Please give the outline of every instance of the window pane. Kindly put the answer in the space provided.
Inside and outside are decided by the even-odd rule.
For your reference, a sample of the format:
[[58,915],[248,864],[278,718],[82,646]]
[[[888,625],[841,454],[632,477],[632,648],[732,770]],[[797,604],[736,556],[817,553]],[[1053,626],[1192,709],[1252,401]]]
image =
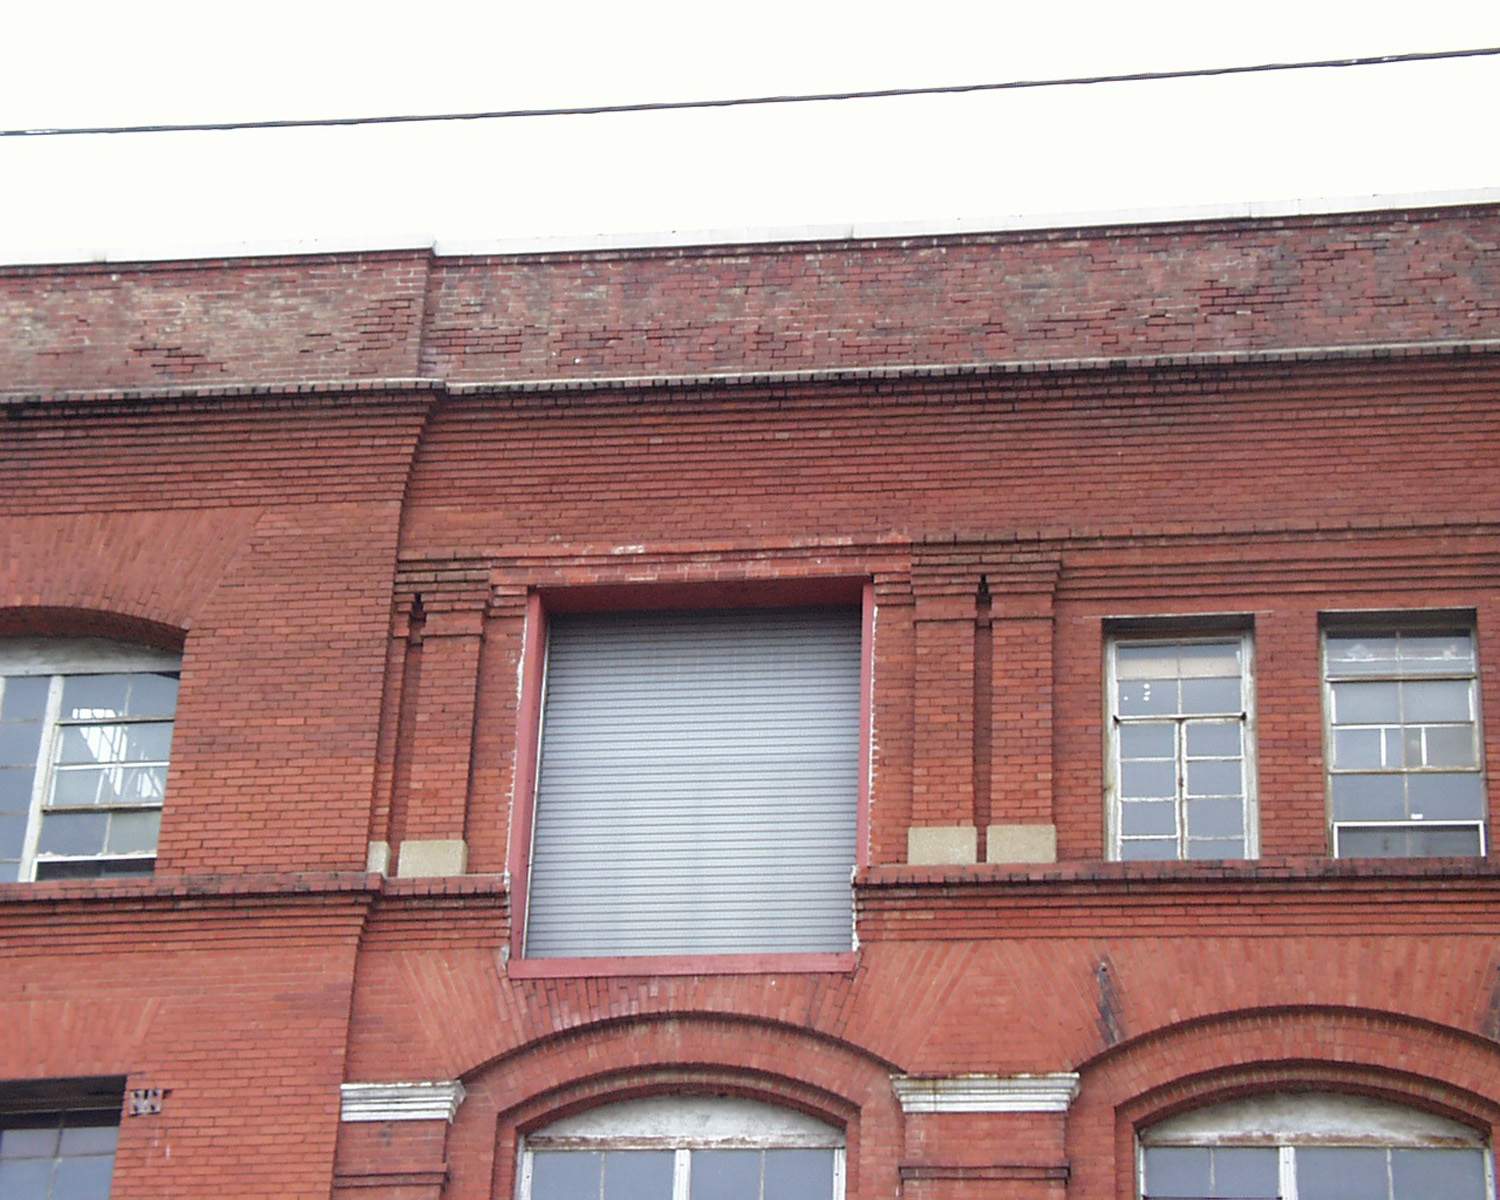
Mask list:
[[89,1156],[76,1158],[63,1158],[57,1164],[51,1200],[108,1200],[113,1166],[113,1156]]
[[673,1151],[609,1151],[604,1154],[604,1200],[671,1200],[673,1182],[674,1156]]
[[1175,762],[1169,761],[1127,761],[1121,764],[1121,796],[1128,798],[1170,798],[1176,795],[1177,772]]
[[1236,676],[1232,678],[1218,678],[1186,679],[1182,682],[1182,711],[1186,713],[1224,713],[1239,712],[1242,707],[1240,679]]
[[1127,836],[1152,835],[1175,835],[1177,831],[1176,801],[1125,801],[1121,807],[1121,833]]
[[170,722],[65,727],[62,732],[61,749],[58,762],[64,764],[110,763],[164,761],[169,755],[172,731]]
[[824,1149],[803,1150],[768,1150],[765,1155],[764,1172],[764,1200],[831,1200],[833,1184],[833,1151]]
[[132,676],[127,713],[133,716],[159,716],[170,717],[175,714],[179,683],[176,675],[145,673]]
[[1472,724],[1453,727],[1428,727],[1425,731],[1425,766],[1477,766],[1477,758],[1474,728]]
[[1482,1200],[1485,1195],[1484,1154],[1478,1150],[1438,1149],[1393,1149],[1391,1165],[1394,1200],[1426,1200],[1440,1197],[1444,1200]]
[[39,1157],[51,1157],[55,1155],[59,1137],[57,1113],[49,1113],[37,1118],[21,1118],[38,1123],[36,1128],[8,1128],[0,1131],[0,1159]]
[[44,813],[38,845],[39,853],[70,855],[90,855],[100,853],[103,849],[108,817],[106,813],[54,813]]
[[1149,861],[1170,860],[1178,858],[1176,838],[1165,839],[1126,840],[1121,843],[1121,859],[1127,861]]
[[30,767],[36,762],[42,726],[37,722],[0,723],[0,765]]
[[24,814],[29,810],[31,793],[35,772],[34,767],[0,767],[0,813],[11,813]]
[[1365,858],[1410,857],[1409,841],[1404,827],[1388,828],[1346,828],[1338,830],[1337,853],[1340,858]]
[[1174,644],[1158,645],[1122,642],[1116,645],[1116,676],[1122,680],[1164,680],[1174,678],[1178,675],[1178,647]]
[[1214,722],[1192,721],[1186,725],[1186,754],[1191,757],[1238,757],[1241,752],[1241,725],[1237,722]]
[[1121,680],[1118,689],[1118,708],[1122,716],[1175,714],[1178,710],[1177,682],[1171,679]]
[[1414,816],[1420,814],[1428,820],[1469,818],[1480,819],[1485,815],[1485,799],[1481,776],[1477,773],[1445,774],[1415,774],[1408,777],[1407,784],[1410,811]]
[[59,1147],[64,1155],[77,1155],[113,1153],[118,1142],[118,1126],[113,1124],[103,1125],[91,1125],[81,1124],[63,1128]]
[[1188,858],[1194,860],[1218,860],[1241,859],[1245,858],[1244,840],[1190,840],[1188,844]]
[[1242,768],[1239,760],[1218,761],[1214,760],[1190,761],[1187,765],[1187,791],[1189,795],[1206,796],[1238,796],[1242,790]]
[[1162,758],[1171,759],[1175,754],[1175,725],[1168,723],[1126,723],[1120,725],[1119,732],[1121,757],[1125,759]]
[[1211,643],[1184,643],[1178,647],[1179,671],[1184,678],[1218,676],[1239,678],[1239,641]]
[[1187,823],[1189,836],[1194,838],[1217,837],[1239,837],[1243,832],[1243,801],[1237,798],[1190,799],[1187,804]]
[[696,1150],[691,1153],[690,1168],[690,1200],[758,1200],[760,1192],[761,1152],[754,1150]]
[[1324,1148],[1298,1147],[1294,1153],[1298,1200],[1385,1200],[1388,1195],[1386,1150],[1373,1148]]
[[1426,722],[1468,721],[1471,717],[1470,700],[1471,684],[1464,680],[1434,680],[1401,684],[1405,720],[1410,723]]
[[153,852],[158,842],[161,813],[154,810],[146,812],[116,812],[111,815],[109,831],[105,849],[109,854],[127,854]]
[[1452,635],[1422,636],[1403,635],[1400,644],[1401,672],[1407,675],[1426,673],[1459,673],[1473,670],[1474,664],[1472,638],[1466,633]]
[[1274,1147],[1214,1148],[1212,1152],[1213,1182],[1212,1196],[1240,1198],[1239,1200],[1273,1199],[1279,1196],[1279,1175],[1278,1152]]
[[34,1197],[44,1200],[47,1196],[47,1188],[53,1165],[52,1159],[0,1159],[0,1196],[29,1200]]
[[1394,670],[1397,657],[1397,639],[1393,637],[1343,637],[1329,636],[1326,641],[1328,666],[1332,674],[1390,673]]
[[1151,1198],[1185,1197],[1202,1198],[1210,1196],[1211,1181],[1210,1149],[1204,1148],[1150,1147],[1145,1150],[1145,1192]]
[[1400,685],[1392,682],[1351,682],[1334,684],[1332,688],[1333,700],[1333,719],[1336,724],[1373,724],[1380,723],[1395,724],[1400,722]]
[[98,719],[125,715],[126,701],[131,676],[123,674],[111,675],[90,675],[72,676],[64,679],[61,714],[64,719]]
[[18,859],[20,856],[28,821],[26,814],[0,814],[0,859]]
[[1335,775],[1332,780],[1333,819],[1340,821],[1359,820],[1364,821],[1404,819],[1406,815],[1404,778],[1398,775]]
[[0,718],[6,721],[21,720],[39,720],[44,714],[50,679],[44,676],[32,677],[18,677],[5,678],[3,685],[3,697],[0,701]]
[[532,1157],[532,1200],[600,1200],[600,1154],[592,1151],[535,1151]]
[[1416,827],[1411,830],[1409,836],[1409,853],[1414,856],[1433,857],[1471,857],[1480,855],[1480,837],[1478,829],[1473,827],[1426,828]]
[[39,860],[36,865],[36,878],[40,880],[74,878],[108,879],[149,876],[154,872],[155,858],[110,859],[95,858],[76,860]]
[[1340,769],[1363,768],[1379,768],[1385,765],[1381,749],[1381,731],[1377,729],[1354,728],[1350,729],[1336,729],[1333,733],[1333,766]]
[[55,772],[51,804],[60,807],[85,806],[95,804],[158,804],[163,800],[166,771],[165,766],[132,767],[111,766],[102,768],[60,769]]

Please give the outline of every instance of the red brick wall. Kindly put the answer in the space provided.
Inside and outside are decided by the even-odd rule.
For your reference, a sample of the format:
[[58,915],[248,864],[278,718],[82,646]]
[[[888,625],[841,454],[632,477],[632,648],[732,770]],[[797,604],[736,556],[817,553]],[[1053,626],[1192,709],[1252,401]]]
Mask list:
[[[1500,1116],[1497,870],[1488,863],[1330,864],[1325,855],[1318,614],[1335,609],[1460,608],[1477,612],[1485,712],[1500,714],[1500,358],[1479,352],[1392,360],[1206,365],[977,377],[565,392],[401,390],[39,401],[7,408],[0,459],[0,633],[115,630],[185,647],[184,680],[157,879],[141,884],[0,887],[0,1080],[108,1073],[170,1090],[163,1115],[124,1122],[115,1196],[346,1196],[369,1200],[510,1196],[516,1138],[554,1114],[623,1094],[720,1091],[787,1103],[848,1127],[852,1199],[1127,1196],[1134,1128],[1176,1108],[1256,1088],[1320,1086],[1403,1099],[1489,1128]],[[1500,336],[1500,235],[1494,210],[790,249],[451,261],[399,254],[125,269],[0,270],[0,392],[438,374],[453,381],[1138,353]],[[514,979],[507,889],[526,596],[533,588],[828,580],[876,580],[872,866],[856,883],[860,953],[852,973]],[[1255,634],[1263,861],[1251,865],[1104,864],[1102,646],[1109,617],[1237,613]],[[890,1075],[1077,1071],[1084,1087],[1071,1114],[902,1115]],[[906,867],[908,826],[983,821],[1056,823],[1061,862],[1033,867]],[[470,1088],[455,1123],[338,1124],[338,1082],[460,1079]],[[362,876],[368,839],[466,838],[470,878],[380,881]],[[1500,762],[1500,725],[1490,718],[1488,759]]]

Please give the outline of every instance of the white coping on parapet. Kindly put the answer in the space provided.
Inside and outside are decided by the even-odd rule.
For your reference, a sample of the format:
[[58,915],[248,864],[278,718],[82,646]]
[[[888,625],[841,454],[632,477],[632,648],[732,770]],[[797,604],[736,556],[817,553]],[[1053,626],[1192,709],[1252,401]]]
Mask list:
[[1078,1092],[1080,1076],[1076,1073],[1064,1073],[1011,1075],[966,1074],[941,1077],[892,1076],[892,1084],[904,1113],[1066,1112]]
[[1240,201],[1190,206],[1002,214],[903,221],[856,221],[824,224],[486,238],[444,238],[410,232],[360,240],[316,237],[255,241],[218,240],[179,244],[159,250],[99,248],[60,252],[43,247],[0,263],[0,267],[155,262],[270,256],[430,251],[439,257],[581,253],[699,247],[746,247],[792,243],[911,238],[1228,220],[1331,215],[1500,203],[1500,187],[1440,191]]
[[428,1081],[424,1082],[348,1083],[341,1084],[341,1121],[348,1122],[423,1120],[452,1120],[465,1095],[465,1090],[460,1081]]

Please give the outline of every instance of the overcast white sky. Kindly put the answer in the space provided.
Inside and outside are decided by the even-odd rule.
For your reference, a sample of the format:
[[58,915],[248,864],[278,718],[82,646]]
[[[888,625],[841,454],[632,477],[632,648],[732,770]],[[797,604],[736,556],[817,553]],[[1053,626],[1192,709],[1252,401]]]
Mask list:
[[[202,253],[432,244],[451,251],[527,241],[815,226],[1044,224],[1057,215],[1500,188],[1500,57],[1419,64],[1183,81],[743,109],[314,130],[0,140],[0,263],[174,257]],[[480,3],[440,2],[76,3],[9,5],[0,89],[0,127],[21,127],[243,120],[537,107],[952,84],[1500,45],[1500,1],[1283,0],[1044,4],[787,0]]]

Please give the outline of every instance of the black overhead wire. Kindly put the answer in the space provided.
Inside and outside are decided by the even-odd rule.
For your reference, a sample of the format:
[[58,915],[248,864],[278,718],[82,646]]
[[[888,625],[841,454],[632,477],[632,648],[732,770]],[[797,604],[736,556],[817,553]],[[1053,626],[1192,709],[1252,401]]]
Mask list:
[[914,96],[947,95],[1040,88],[1157,81],[1299,70],[1362,67],[1500,55],[1500,46],[1347,58],[1029,80],[808,94],[770,95],[729,98],[429,114],[397,114],[369,116],[117,126],[0,129],[1,138],[260,130],[449,122],[613,114],[879,99]]

